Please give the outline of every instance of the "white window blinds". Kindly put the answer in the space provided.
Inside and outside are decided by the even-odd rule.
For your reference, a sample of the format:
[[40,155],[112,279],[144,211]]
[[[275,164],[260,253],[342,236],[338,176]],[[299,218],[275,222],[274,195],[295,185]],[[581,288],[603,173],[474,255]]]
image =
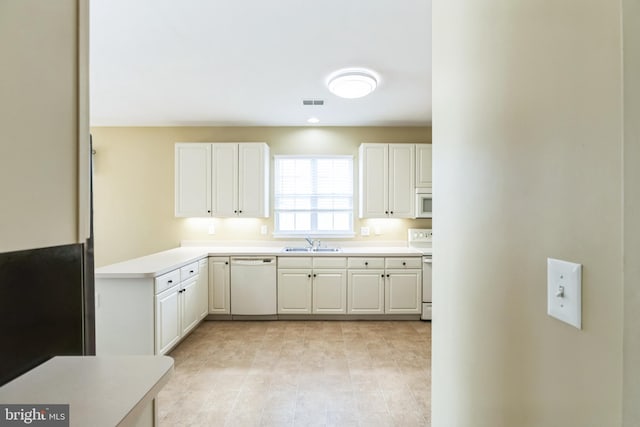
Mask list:
[[275,233],[286,234],[349,234],[353,232],[353,157],[347,156],[275,156],[274,179],[274,201]]

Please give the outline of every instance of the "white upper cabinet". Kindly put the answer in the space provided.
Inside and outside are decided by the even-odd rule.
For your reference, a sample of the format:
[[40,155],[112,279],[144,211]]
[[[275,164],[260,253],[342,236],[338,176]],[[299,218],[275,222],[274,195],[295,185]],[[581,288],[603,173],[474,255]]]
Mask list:
[[432,144],[416,144],[416,179],[415,186],[418,188],[432,188]]
[[238,207],[238,144],[218,143],[211,144],[212,148],[212,202],[211,208],[213,217],[230,217],[237,216]]
[[269,217],[269,147],[263,143],[243,143],[239,144],[238,161],[238,204],[237,202],[238,215],[244,217]]
[[414,218],[415,188],[415,144],[389,144],[365,143],[360,145],[359,154],[359,169],[360,201],[359,217],[364,218],[384,218],[388,217],[403,218]]
[[179,217],[199,217],[211,215],[211,144],[193,143],[176,143],[175,148],[175,215]]
[[269,147],[264,143],[177,143],[175,150],[175,183],[175,215],[183,217],[200,217],[204,216],[225,217],[269,217]]

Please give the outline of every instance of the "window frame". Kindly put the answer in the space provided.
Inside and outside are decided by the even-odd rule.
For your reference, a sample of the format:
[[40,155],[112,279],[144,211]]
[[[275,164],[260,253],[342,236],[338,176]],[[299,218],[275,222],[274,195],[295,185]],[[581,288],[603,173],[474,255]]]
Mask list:
[[[274,155],[273,194],[273,224],[274,228],[273,237],[311,237],[334,238],[355,237],[355,195],[356,180],[354,163],[355,159],[353,155],[321,155],[309,154],[291,155],[284,154],[280,155]],[[288,197],[285,195],[280,195],[276,193],[278,185],[279,174],[278,161],[282,159],[308,159],[314,162],[321,159],[345,159],[350,161],[350,171],[351,189],[350,196],[345,196],[350,198],[350,208],[330,211],[331,212],[348,212],[350,217],[349,222],[349,230],[317,231],[317,213],[323,211],[317,209],[317,205],[309,209],[311,213],[311,219],[312,231],[301,231],[279,230],[279,213],[288,211],[295,212],[295,210],[277,209],[277,201],[279,197]],[[313,192],[312,198],[317,201],[319,196],[317,192]]]

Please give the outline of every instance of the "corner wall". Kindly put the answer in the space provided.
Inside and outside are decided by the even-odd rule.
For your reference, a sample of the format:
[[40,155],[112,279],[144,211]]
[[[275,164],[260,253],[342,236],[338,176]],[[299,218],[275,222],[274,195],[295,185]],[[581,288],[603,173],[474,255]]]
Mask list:
[[[541,1],[455,0],[433,3],[434,171],[434,257],[433,368],[432,410],[434,427],[529,427],[545,426],[584,427],[619,426],[622,421],[622,332],[623,328],[622,225],[622,148],[621,13],[619,1]],[[546,315],[546,260],[547,256],[583,263],[583,330],[578,330]]]
[[[86,224],[89,211],[84,204],[88,197],[85,186],[85,171],[79,168],[78,154],[81,150],[88,155],[88,103],[84,91],[86,80],[85,70],[86,12],[88,2],[84,0],[68,0],[53,2],[33,0],[4,0],[0,6],[0,50],[2,57],[0,86],[0,252],[5,252],[84,242],[88,235]],[[79,198],[84,202],[80,209]]]
[[623,427],[635,427],[640,425],[640,342],[640,166],[640,84],[640,9],[640,3],[635,0],[623,0],[623,13],[624,77],[624,315],[624,374]]
[[[174,218],[174,143],[179,142],[268,142],[272,156],[282,154],[341,154],[354,156],[354,170],[356,179],[358,145],[364,142],[431,143],[431,129],[427,127],[196,127],[134,128],[100,127],[92,129],[94,147],[96,151],[94,176],[95,242],[96,265],[101,266],[179,246],[181,240],[211,240],[220,241],[243,240],[269,240],[273,231],[273,219],[234,219]],[[357,215],[357,182],[354,182],[354,200],[355,232],[362,226],[371,226],[372,236],[353,238],[357,240],[406,240],[408,227],[431,227],[431,220],[358,220]],[[266,236],[260,234],[261,225],[267,225],[269,232]],[[208,235],[208,229],[211,224],[215,225],[216,235]],[[383,234],[373,236],[374,227],[379,227]]]

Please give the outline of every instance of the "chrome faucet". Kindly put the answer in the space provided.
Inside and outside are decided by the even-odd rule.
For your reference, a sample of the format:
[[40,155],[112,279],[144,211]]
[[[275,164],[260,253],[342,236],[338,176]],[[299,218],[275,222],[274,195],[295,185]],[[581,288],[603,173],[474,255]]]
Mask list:
[[305,239],[309,244],[311,249],[315,249],[320,248],[321,244],[321,241],[312,239],[311,238],[307,236]]
[[305,237],[305,239],[309,244],[311,248],[314,248],[314,245],[315,241],[309,237]]

